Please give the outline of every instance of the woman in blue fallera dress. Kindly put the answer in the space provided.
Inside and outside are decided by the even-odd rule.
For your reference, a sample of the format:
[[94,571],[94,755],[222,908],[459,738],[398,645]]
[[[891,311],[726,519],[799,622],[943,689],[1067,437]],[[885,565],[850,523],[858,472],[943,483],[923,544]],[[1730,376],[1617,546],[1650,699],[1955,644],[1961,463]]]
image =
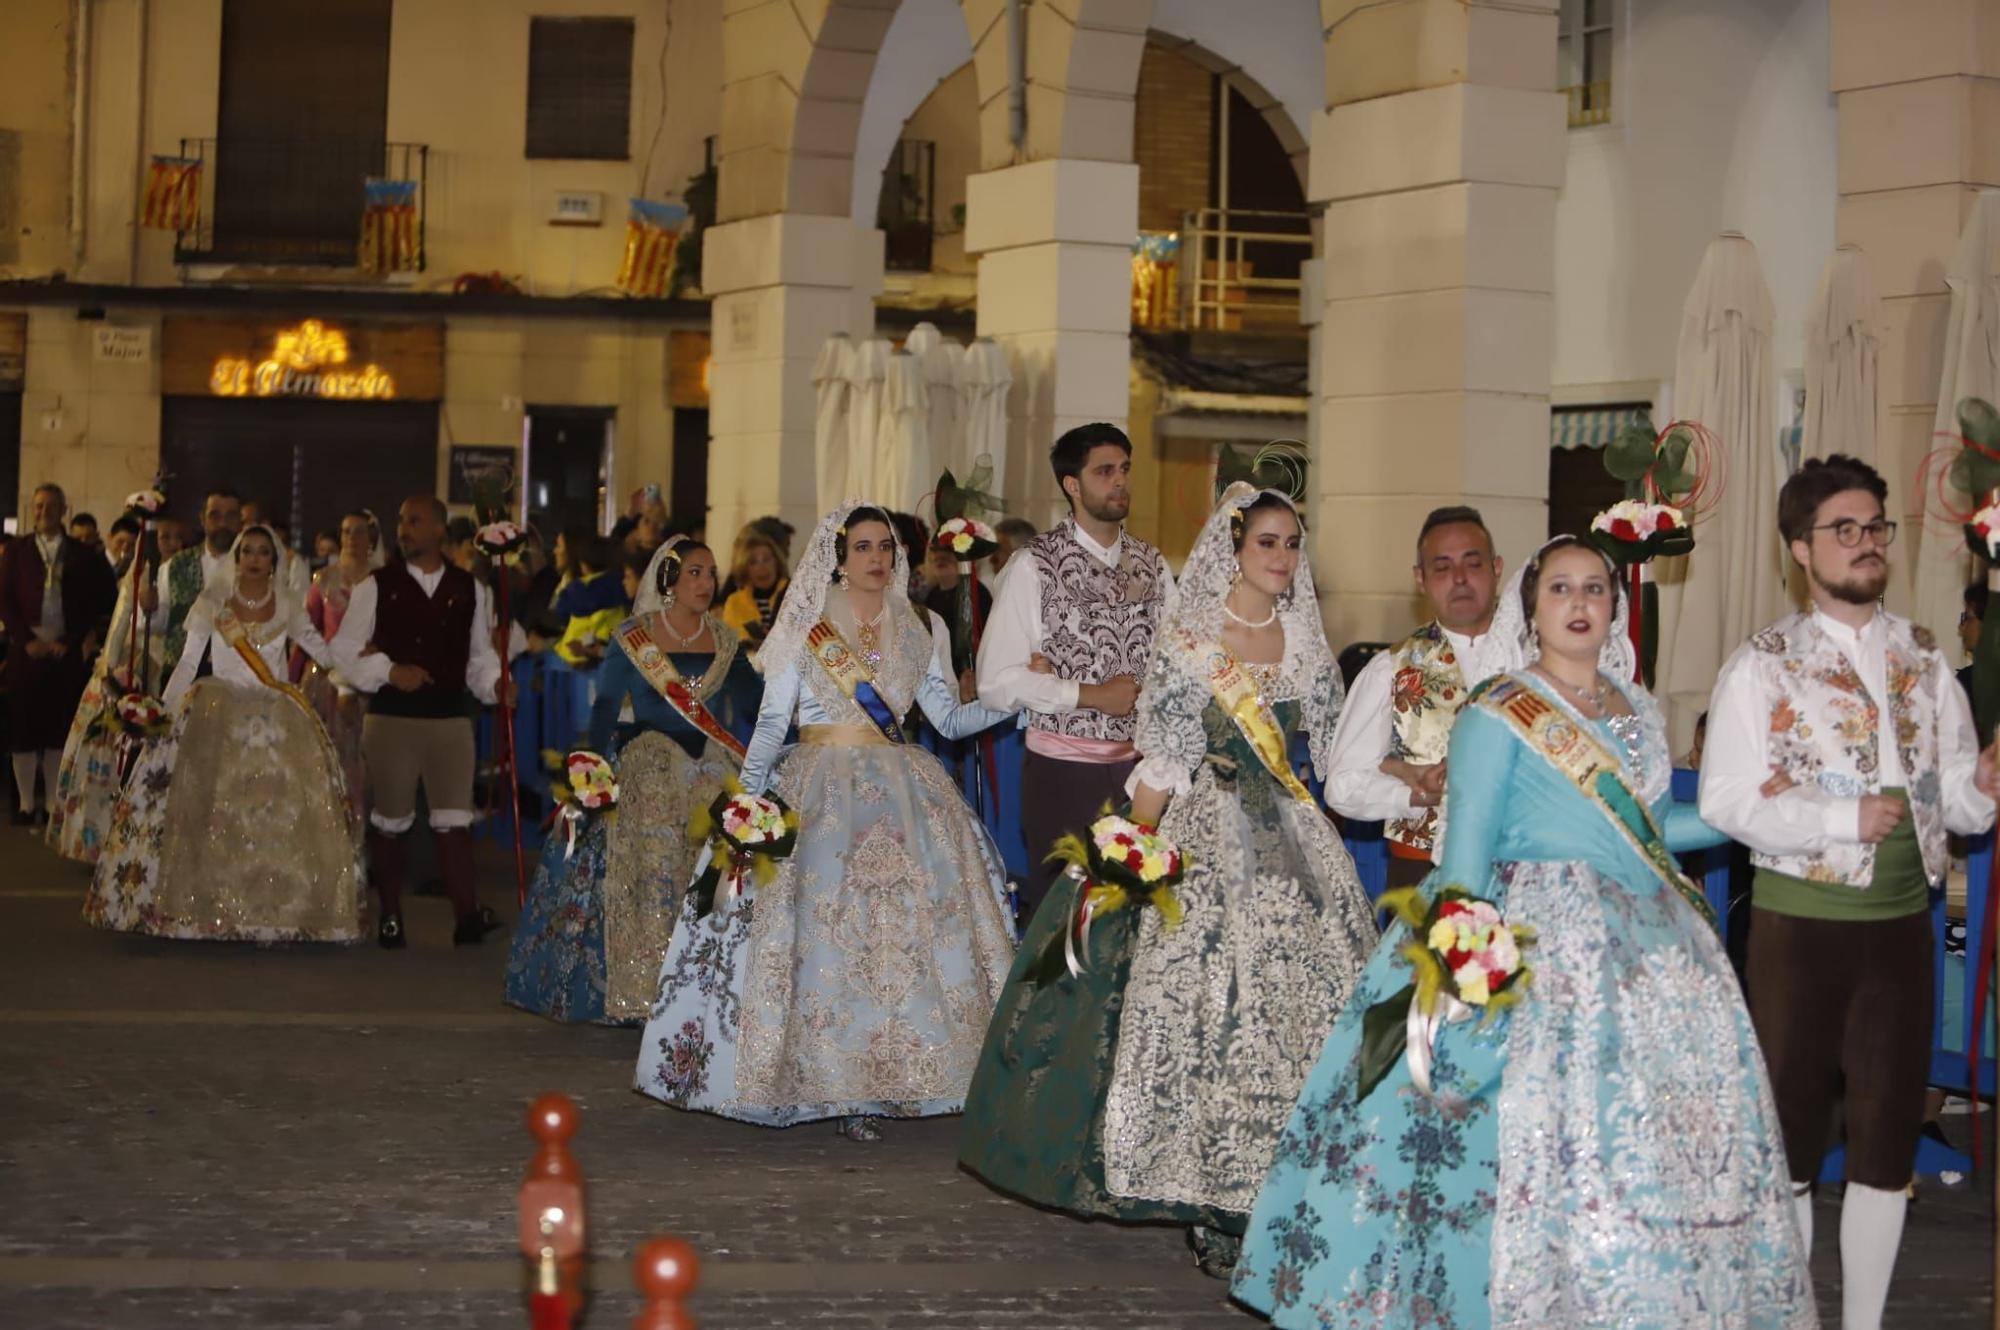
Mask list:
[[1738,986],[1715,932],[1670,854],[1720,842],[1687,807],[1669,803],[1669,763],[1659,708],[1633,677],[1617,577],[1594,549],[1566,536],[1537,554],[1501,606],[1530,663],[1479,688],[1453,728],[1444,858],[1421,890],[1457,884],[1496,903],[1510,922],[1539,930],[1525,997],[1486,1027],[1476,1020],[1441,1027],[1426,1094],[1401,1058],[1367,1098],[1356,1101],[1364,1013],[1410,982],[1406,927],[1391,927],[1334,1029],[1286,1130],[1251,1217],[1232,1291],[1281,1327],[1561,1330],[1566,1327],[1814,1327],[1816,1314],[1769,1084]]
[[[655,993],[657,975],[697,853],[685,834],[692,812],[707,805],[738,770],[761,686],[733,631],[709,610],[716,590],[716,561],[706,546],[682,537],[663,545],[646,570],[632,616],[616,629],[599,673],[588,738],[590,749],[610,757],[618,734],[614,765],[621,793],[615,814],[589,814],[572,848],[562,826],[547,841],[513,936],[504,990],[508,1003],[561,1021],[635,1025],[644,1020]],[[636,726],[616,724],[629,697]]]
[[[748,792],[776,791],[800,816],[797,847],[772,880],[740,893],[718,891],[713,913],[699,917],[692,897],[684,904],[641,1044],[635,1087],[674,1106],[772,1126],[836,1117],[850,1140],[879,1140],[875,1116],[925,1117],[960,1111],[991,1011],[1013,957],[1002,862],[992,841],[936,758],[903,738],[903,721],[916,705],[946,738],[962,738],[1010,717],[959,699],[943,625],[907,601],[908,562],[881,510],[849,504],[827,515],[817,528],[757,662],[767,684],[741,779]],[[780,751],[795,717],[800,743]]]

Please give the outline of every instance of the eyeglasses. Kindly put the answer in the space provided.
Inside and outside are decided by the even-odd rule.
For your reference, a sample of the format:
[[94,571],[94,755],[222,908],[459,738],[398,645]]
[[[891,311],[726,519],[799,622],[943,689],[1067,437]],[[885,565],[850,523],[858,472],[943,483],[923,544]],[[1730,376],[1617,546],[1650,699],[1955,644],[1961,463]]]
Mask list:
[[1893,543],[1898,526],[1897,522],[1878,520],[1863,524],[1847,518],[1836,522],[1812,527],[1812,531],[1831,530],[1838,544],[1845,548],[1854,548],[1860,545],[1864,533],[1876,546],[1886,548]]

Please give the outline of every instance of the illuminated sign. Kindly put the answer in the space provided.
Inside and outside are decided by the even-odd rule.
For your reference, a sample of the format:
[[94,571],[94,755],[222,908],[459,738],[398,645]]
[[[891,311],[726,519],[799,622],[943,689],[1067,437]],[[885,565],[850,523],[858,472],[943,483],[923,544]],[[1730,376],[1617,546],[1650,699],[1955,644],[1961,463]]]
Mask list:
[[208,386],[213,394],[228,397],[315,397],[340,400],[381,400],[395,397],[396,385],[391,375],[374,363],[350,367],[347,334],[311,318],[292,328],[277,332],[269,357],[256,362],[241,357],[221,357],[215,361]]

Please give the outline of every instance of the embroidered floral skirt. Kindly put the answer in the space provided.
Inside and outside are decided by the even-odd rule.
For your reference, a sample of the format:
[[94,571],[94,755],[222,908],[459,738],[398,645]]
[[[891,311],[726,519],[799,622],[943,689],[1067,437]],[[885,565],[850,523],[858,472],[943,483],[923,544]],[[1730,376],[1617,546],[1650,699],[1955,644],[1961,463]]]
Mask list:
[[212,678],[196,682],[167,737],[147,744],[118,803],[85,907],[85,919],[100,927],[182,939],[275,942],[353,942],[361,936],[362,894],[358,825],[350,819],[337,757],[317,721],[284,695],[265,687],[246,688]]
[[1178,891],[1185,917],[1169,930],[1155,910],[1120,911],[1093,923],[1085,973],[1038,984],[1028,976],[1037,956],[1074,915],[1076,884],[1063,878],[1036,916],[996,1013],[967,1106],[960,1161],[990,1183],[1037,1203],[1088,1215],[1188,1222],[1239,1232],[1289,1114],[1346,997],[1356,982],[1379,933],[1351,862],[1326,816],[1292,799],[1259,769],[1239,763],[1240,782],[1203,767],[1190,792],[1172,803],[1161,830],[1186,852],[1190,867]]
[[307,662],[299,687],[313,705],[340,763],[345,788],[352,815],[358,820],[364,817],[366,809],[366,774],[361,745],[362,724],[366,708],[364,699],[357,694],[340,692],[325,669],[314,662]]
[[1433,1097],[1416,1092],[1401,1061],[1364,1102],[1354,1100],[1364,1012],[1409,981],[1400,925],[1385,937],[1336,1027],[1290,1121],[1250,1221],[1232,1292],[1281,1327],[1423,1327],[1427,1330],[1723,1327],[1791,1330],[1818,1324],[1771,1093],[1738,985],[1714,933],[1671,891],[1632,893],[1584,863],[1502,863],[1489,890],[1514,921],[1539,929],[1533,985],[1522,1003],[1485,1030],[1474,1021],[1445,1027],[1437,1040]]
[[683,907],[641,1043],[635,1088],[675,1106],[773,1126],[844,1115],[927,1116],[959,1112],[996,996],[1013,957],[1000,856],[935,757],[909,746],[804,746],[794,749],[779,765],[775,790],[801,814],[800,844],[772,881],[734,898],[718,893],[714,914],[696,919],[691,899]]
[[117,773],[119,755],[125,740],[121,732],[92,733],[89,728],[116,695],[101,671],[96,671],[87,684],[68,735],[51,803],[50,820],[45,834],[47,843],[64,858],[94,864],[98,859],[120,792]]
[[615,815],[591,815],[571,854],[560,828],[546,840],[524,909],[514,928],[505,985],[508,1003],[559,1021],[637,1025],[649,1012],[683,892],[693,874],[697,848],[686,837],[690,815],[713,800],[735,768],[729,754],[713,743],[698,761],[665,734],[646,731],[624,746],[615,761],[621,796]]

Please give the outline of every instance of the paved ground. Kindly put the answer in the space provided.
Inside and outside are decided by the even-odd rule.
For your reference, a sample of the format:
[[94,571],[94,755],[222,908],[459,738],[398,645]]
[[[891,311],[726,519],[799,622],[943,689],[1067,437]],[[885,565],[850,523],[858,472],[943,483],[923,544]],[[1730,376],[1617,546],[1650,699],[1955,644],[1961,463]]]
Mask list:
[[[491,1328],[524,1325],[511,1221],[514,1190],[530,1148],[520,1113],[534,1093],[560,1088],[585,1106],[577,1152],[588,1178],[597,1293],[588,1325],[625,1326],[635,1307],[624,1267],[641,1239],[668,1232],[693,1241],[708,1263],[695,1309],[705,1330],[779,1326],[1215,1330],[1255,1325],[1188,1264],[1178,1231],[1081,1223],[1005,1201],[952,1167],[956,1121],[893,1125],[884,1145],[852,1146],[819,1125],[778,1132],[675,1113],[628,1091],[633,1033],[558,1027],[499,1005],[504,945],[452,950],[442,903],[414,902],[410,951],[277,949],[169,943],[95,933],[78,918],[85,871],[57,860],[24,833],[0,828],[0,1214],[0,1326],[63,1330],[150,1330],[172,1326]],[[1990,1212],[1973,1190],[1930,1187],[1914,1211],[1889,1324],[1943,1330],[1991,1323]],[[1837,1211],[1823,1201],[1815,1265],[1825,1295],[1837,1270]],[[492,899],[507,894],[494,863]]]

